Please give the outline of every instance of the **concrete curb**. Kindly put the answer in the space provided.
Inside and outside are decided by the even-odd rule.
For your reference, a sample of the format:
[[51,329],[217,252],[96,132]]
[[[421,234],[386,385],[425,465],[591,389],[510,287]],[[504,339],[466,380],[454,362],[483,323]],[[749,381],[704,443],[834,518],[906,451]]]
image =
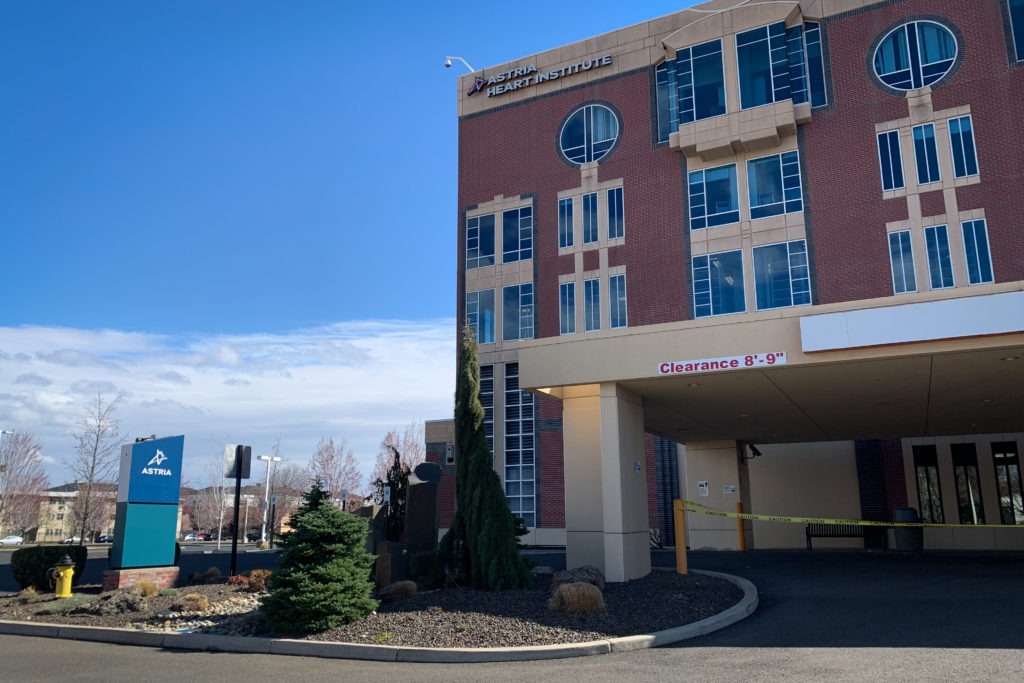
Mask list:
[[395,661],[415,663],[474,663],[542,660],[579,657],[657,647],[708,634],[738,622],[753,613],[758,605],[758,591],[751,582],[740,577],[711,571],[690,570],[694,573],[717,577],[731,582],[743,591],[743,596],[738,603],[721,613],[697,622],[653,633],[573,644],[500,648],[423,648],[213,635],[196,633],[169,633],[100,627],[74,626],[26,622],[0,621],[0,634],[58,638],[172,649],[218,652],[253,653],[379,661]]

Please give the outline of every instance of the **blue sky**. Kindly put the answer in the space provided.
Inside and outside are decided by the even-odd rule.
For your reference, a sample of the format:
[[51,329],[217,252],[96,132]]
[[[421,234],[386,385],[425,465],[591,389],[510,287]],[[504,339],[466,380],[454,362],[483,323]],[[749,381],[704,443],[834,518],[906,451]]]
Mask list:
[[128,435],[186,433],[186,466],[196,481],[200,467],[230,441],[249,443],[263,453],[279,438],[283,456],[305,461],[321,437],[345,438],[369,473],[380,439],[389,428],[450,415],[453,391],[457,200],[457,77],[464,67],[442,68],[445,55],[460,55],[478,70],[676,11],[692,3],[398,2],[95,0],[0,0],[0,403],[0,428],[30,431],[42,440],[53,483],[62,483],[74,425],[91,395],[125,393],[120,416]]

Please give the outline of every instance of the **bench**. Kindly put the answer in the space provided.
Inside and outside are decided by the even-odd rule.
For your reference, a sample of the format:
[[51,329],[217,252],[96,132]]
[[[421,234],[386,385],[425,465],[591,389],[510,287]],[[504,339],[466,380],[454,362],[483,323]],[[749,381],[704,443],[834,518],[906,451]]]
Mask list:
[[821,538],[864,538],[866,526],[847,524],[811,523],[806,526],[805,532],[806,536],[807,551],[812,550],[812,538],[816,537]]

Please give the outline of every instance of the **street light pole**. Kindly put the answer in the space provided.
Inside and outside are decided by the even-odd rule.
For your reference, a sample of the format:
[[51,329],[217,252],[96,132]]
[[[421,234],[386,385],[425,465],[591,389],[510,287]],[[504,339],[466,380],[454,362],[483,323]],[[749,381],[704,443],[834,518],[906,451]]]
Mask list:
[[264,493],[264,500],[262,520],[261,543],[266,542],[269,499],[269,495],[273,463],[281,462],[282,458],[278,456],[259,455],[257,459],[267,461],[267,472]]

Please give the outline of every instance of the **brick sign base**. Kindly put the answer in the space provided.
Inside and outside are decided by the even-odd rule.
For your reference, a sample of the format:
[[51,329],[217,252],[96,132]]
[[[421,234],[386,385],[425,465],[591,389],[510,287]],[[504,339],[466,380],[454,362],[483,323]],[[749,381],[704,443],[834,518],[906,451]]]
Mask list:
[[172,588],[177,584],[179,573],[179,567],[173,566],[165,567],[120,569],[113,569],[105,570],[103,575],[102,588],[104,592],[133,586],[140,580],[149,580],[154,582],[158,588]]

